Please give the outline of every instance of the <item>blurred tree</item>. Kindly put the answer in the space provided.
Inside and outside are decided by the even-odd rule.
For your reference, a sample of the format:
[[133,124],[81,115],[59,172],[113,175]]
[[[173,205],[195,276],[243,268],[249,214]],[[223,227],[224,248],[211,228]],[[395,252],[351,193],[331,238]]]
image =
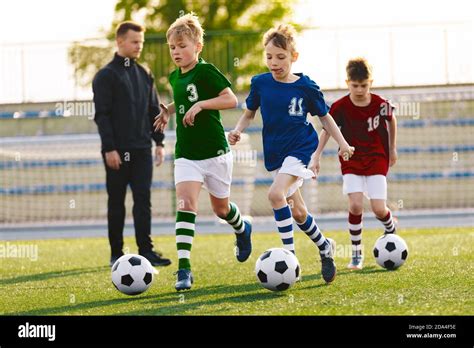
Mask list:
[[[293,8],[299,0],[143,0],[119,0],[116,5],[114,19],[107,37],[111,44],[99,46],[88,43],[76,43],[70,49],[69,54],[70,60],[75,69],[76,79],[81,85],[88,85],[91,81],[95,72],[109,60],[113,51],[113,43],[115,27],[121,22],[127,20],[134,20],[145,25],[147,29],[146,36],[146,41],[141,59],[147,64],[156,76],[157,86],[160,91],[168,90],[167,77],[170,71],[174,68],[170,58],[165,36],[166,31],[176,18],[190,12],[194,12],[199,18],[205,30],[205,44],[202,56],[217,66],[233,81],[235,89],[239,90],[248,86],[250,76],[264,70],[262,54],[263,50],[261,43],[262,33],[277,23],[282,22],[290,23],[293,15]],[[298,29],[298,25],[292,23]]]

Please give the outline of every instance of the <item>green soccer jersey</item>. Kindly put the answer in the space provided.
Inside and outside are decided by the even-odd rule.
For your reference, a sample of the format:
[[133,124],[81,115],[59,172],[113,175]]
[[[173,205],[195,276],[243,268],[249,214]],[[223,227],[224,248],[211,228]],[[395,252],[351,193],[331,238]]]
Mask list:
[[169,80],[173,90],[176,113],[176,136],[175,159],[182,158],[181,157],[192,160],[204,160],[222,155],[230,151],[226,138],[219,111],[217,110],[203,110],[196,115],[193,126],[184,127],[182,121],[186,113],[192,106],[195,102],[211,99],[217,97],[220,92],[231,85],[227,78],[213,65],[200,58],[198,64],[191,70],[183,74],[179,68],[173,71],[170,75]]

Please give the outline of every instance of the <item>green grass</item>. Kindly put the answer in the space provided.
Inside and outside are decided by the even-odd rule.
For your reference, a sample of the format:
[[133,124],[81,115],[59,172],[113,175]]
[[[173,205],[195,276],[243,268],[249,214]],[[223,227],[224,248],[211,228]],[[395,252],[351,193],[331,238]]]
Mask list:
[[[296,235],[296,247],[303,274],[302,281],[286,292],[272,293],[259,285],[253,272],[256,259],[265,249],[281,245],[277,233],[254,233],[254,253],[246,263],[238,264],[233,255],[233,237],[231,233],[215,235],[197,235],[193,248],[192,260],[195,283],[191,292],[177,293],[174,289],[176,258],[174,236],[155,237],[160,250],[173,259],[173,266],[160,268],[150,289],[142,295],[131,297],[119,293],[111,284],[108,263],[109,252],[107,240],[103,238],[27,241],[9,241],[10,245],[28,244],[38,246],[38,261],[22,258],[1,258],[0,277],[0,313],[7,315],[242,315],[474,315],[474,234],[472,229],[452,228],[447,229],[421,229],[399,230],[409,246],[409,259],[398,271],[386,271],[376,265],[371,253],[372,246],[381,231],[363,231],[366,259],[364,271],[356,272],[347,270],[349,238],[347,232],[326,232],[327,236],[334,238],[338,243],[336,262],[340,271],[333,285],[325,285],[320,275],[320,267],[313,244],[299,231]],[[131,247],[130,252],[136,252],[133,238],[126,238],[126,245]]]

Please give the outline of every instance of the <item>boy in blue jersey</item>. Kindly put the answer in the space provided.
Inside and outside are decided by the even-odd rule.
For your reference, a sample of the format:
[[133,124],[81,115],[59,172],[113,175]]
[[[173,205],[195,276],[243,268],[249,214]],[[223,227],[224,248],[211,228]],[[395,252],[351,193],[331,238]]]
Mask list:
[[307,121],[307,113],[319,116],[324,128],[339,143],[341,156],[347,160],[352,156],[354,150],[345,140],[333,119],[328,113],[329,109],[317,84],[304,74],[291,74],[291,67],[298,57],[295,47],[295,31],[290,25],[281,25],[266,32],[263,40],[266,57],[266,63],[271,72],[252,77],[250,94],[246,100],[247,109],[239,120],[235,128],[228,136],[229,143],[233,145],[240,140],[240,135],[249,125],[260,106],[263,122],[263,141],[265,168],[272,173],[274,180],[269,191],[268,197],[273,209],[276,222],[284,247],[294,253],[293,230],[293,219],[318,247],[322,264],[322,277],[328,283],[332,282],[336,275],[336,267],[334,261],[335,242],[324,237],[312,216],[308,212],[299,189],[304,179],[317,178],[319,164],[311,159],[318,145],[318,136],[312,124]]

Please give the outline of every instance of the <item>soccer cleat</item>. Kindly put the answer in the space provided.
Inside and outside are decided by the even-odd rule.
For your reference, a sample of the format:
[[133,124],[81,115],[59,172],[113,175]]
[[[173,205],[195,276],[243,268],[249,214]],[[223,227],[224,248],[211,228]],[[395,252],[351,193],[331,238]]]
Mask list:
[[171,264],[171,260],[166,258],[161,257],[159,254],[153,251],[151,251],[144,253],[140,253],[140,255],[146,258],[152,265],[153,266],[167,266]]
[[347,268],[353,270],[362,270],[363,268],[363,255],[353,255],[351,259],[351,261],[348,265]]
[[180,270],[173,274],[177,275],[177,281],[175,285],[175,289],[178,291],[191,289],[191,287],[193,283],[193,278],[191,270],[185,269],[180,269]]
[[125,254],[121,253],[119,254],[112,254],[110,259],[110,263],[109,264],[111,268],[119,258]]
[[248,221],[244,220],[245,227],[244,232],[238,234],[236,233],[236,243],[235,253],[236,257],[239,262],[243,262],[247,260],[251,254],[252,248],[251,240],[252,226]]
[[336,245],[335,241],[329,238],[327,238],[328,242],[330,243],[330,247],[328,251],[325,255],[321,255],[321,259],[322,267],[321,271],[323,279],[329,284],[330,283],[335,279],[337,271],[336,266],[334,261],[334,257],[336,246]]

